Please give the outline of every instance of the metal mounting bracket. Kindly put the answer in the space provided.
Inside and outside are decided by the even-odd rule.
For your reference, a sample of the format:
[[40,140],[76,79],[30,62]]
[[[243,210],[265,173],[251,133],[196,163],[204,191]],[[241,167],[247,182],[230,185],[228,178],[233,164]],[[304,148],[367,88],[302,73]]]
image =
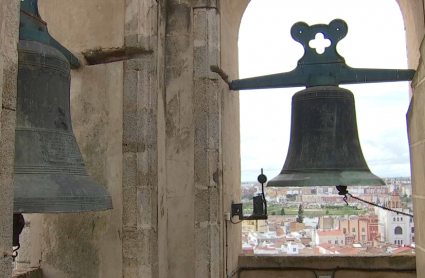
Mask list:
[[253,214],[247,216],[243,215],[243,205],[242,203],[232,204],[231,207],[231,213],[230,217],[232,218],[237,215],[240,221],[247,220],[266,220],[268,219],[267,210],[267,204],[264,193],[264,183],[266,183],[267,179],[267,178],[263,173],[263,169],[261,169],[261,173],[258,177],[258,181],[262,184],[262,194],[253,197]]
[[[294,24],[291,29],[292,38],[303,45],[305,52],[303,57],[299,60],[296,68],[289,72],[275,74],[232,81],[228,87],[232,90],[259,89],[270,88],[280,88],[304,86],[308,87],[317,86],[337,86],[340,84],[348,84],[367,83],[397,81],[405,81],[412,80],[416,70],[392,69],[378,69],[352,68],[347,65],[344,58],[336,51],[337,43],[345,37],[348,31],[348,27],[345,21],[339,19],[335,19],[328,24],[319,24],[310,26],[303,22],[299,22]],[[309,42],[315,38],[317,33],[322,33],[325,39],[330,40],[330,46],[326,48],[322,54],[318,54],[314,48],[310,47]]]

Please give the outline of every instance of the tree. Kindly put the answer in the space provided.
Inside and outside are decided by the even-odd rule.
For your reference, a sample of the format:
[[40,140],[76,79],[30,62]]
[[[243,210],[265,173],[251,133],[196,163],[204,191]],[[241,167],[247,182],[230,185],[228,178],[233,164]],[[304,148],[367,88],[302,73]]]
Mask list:
[[302,204],[300,204],[298,210],[298,218],[297,216],[296,221],[299,223],[303,223],[303,218],[304,220],[303,214],[304,210],[303,209]]
[[326,210],[325,214],[328,215],[329,214],[329,210]]
[[274,211],[270,214],[272,215],[276,215],[276,212]]
[[280,214],[281,215],[285,215],[285,211],[283,207],[282,208]]

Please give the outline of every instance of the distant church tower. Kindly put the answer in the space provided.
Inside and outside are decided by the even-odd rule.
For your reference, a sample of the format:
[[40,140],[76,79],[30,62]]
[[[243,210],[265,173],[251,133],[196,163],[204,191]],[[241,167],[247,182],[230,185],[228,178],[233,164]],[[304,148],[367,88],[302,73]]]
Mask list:
[[391,194],[391,195],[390,201],[389,208],[393,209],[397,209],[401,208],[401,199],[398,190],[394,190]]
[[[378,228],[378,232],[380,236],[381,240],[391,244],[398,245],[410,245],[414,240],[414,224],[410,217],[394,212],[389,211],[381,209],[375,209],[376,212],[379,218]],[[386,206],[391,209],[402,212],[409,213],[409,209],[402,209],[402,204],[399,192],[396,188],[391,194],[390,198],[387,203]]]

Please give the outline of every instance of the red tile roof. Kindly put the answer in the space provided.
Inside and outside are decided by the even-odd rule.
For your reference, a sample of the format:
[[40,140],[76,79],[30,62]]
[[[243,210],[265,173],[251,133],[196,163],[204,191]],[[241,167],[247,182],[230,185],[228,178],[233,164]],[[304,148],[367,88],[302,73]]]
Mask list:
[[337,251],[341,254],[357,254],[361,252],[361,251],[350,247],[347,247],[343,248]]
[[395,254],[405,252],[413,249],[410,247],[402,247],[400,248],[399,248],[395,250],[394,250],[391,252]]
[[343,231],[338,230],[334,230],[332,231],[317,231],[317,234],[320,236],[342,236],[345,235],[341,232]]

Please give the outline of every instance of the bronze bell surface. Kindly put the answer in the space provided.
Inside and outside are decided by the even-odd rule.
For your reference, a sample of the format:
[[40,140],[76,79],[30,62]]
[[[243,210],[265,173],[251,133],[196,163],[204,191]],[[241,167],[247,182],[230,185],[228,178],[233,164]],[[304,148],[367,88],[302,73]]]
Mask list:
[[[16,111],[14,185],[14,213],[50,213],[94,211],[112,209],[111,197],[107,190],[88,176],[76,139],[73,133],[70,112],[70,60],[62,54],[68,51],[48,35],[46,25],[39,17],[35,0],[21,2],[21,16],[20,39],[18,47],[18,86]],[[23,9],[25,5],[31,9],[33,14]]]
[[383,180],[371,173],[365,160],[361,148],[357,128],[355,107],[353,94],[348,90],[335,86],[313,86],[294,94],[292,101],[291,134],[287,158],[280,174],[269,182],[267,186],[272,187],[311,186],[360,185],[385,185]]

